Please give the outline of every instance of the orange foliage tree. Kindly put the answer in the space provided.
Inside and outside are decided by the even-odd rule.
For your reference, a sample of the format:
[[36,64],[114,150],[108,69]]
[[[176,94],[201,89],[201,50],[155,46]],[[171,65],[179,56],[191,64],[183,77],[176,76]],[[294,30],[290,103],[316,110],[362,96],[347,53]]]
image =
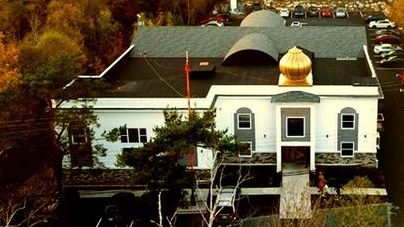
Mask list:
[[19,71],[17,67],[16,66],[18,59],[18,51],[16,45],[10,44],[5,44],[3,40],[4,39],[4,35],[0,32],[0,54],[0,68],[0,91],[4,90],[11,86],[18,81]]
[[404,16],[403,12],[404,6],[404,0],[395,0],[397,1],[393,1],[390,5],[387,6],[389,17],[393,22],[394,20],[399,28],[404,28]]

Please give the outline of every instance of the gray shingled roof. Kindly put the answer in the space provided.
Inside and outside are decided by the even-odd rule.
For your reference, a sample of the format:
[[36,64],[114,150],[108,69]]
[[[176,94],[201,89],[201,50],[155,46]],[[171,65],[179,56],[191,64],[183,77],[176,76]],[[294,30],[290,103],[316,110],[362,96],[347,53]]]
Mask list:
[[316,95],[305,92],[299,91],[292,91],[283,93],[273,96],[273,97],[271,101],[273,103],[281,103],[298,102],[305,103],[303,102],[318,103],[320,102],[320,97]]
[[[315,57],[322,58],[355,57],[360,58],[364,58],[363,45],[367,45],[365,26],[303,26],[298,29],[291,27],[282,26],[276,27],[238,27],[234,26],[220,27],[196,27],[176,26],[166,27],[161,26],[159,27],[143,27],[138,30],[133,41],[134,47],[131,53],[131,57],[142,57],[145,53],[148,57],[157,58],[183,58],[188,50],[190,58],[224,58],[234,45],[248,34],[255,33],[261,34],[268,37],[273,43],[281,54],[294,46],[300,46],[315,53]],[[238,45],[238,49],[243,48]],[[256,45],[259,46],[266,43]],[[268,49],[274,49],[270,47]]]
[[231,48],[226,55],[224,59],[225,62],[226,58],[235,53],[239,51],[246,50],[256,50],[261,51],[270,55],[276,62],[278,57],[279,52],[276,47],[273,40],[272,40],[267,36],[261,33],[252,33],[246,35],[238,40]]
[[284,26],[286,22],[280,15],[272,11],[268,10],[258,10],[260,11],[255,11],[251,13],[243,19],[240,25],[242,27],[267,27]]

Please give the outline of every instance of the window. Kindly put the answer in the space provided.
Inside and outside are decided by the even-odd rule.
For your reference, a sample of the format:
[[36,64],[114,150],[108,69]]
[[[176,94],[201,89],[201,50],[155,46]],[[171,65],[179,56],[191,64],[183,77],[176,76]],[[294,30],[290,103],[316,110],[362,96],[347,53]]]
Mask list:
[[147,142],[147,138],[146,129],[144,128],[122,128],[120,133],[121,135],[121,142],[124,143],[143,143]]
[[305,136],[304,129],[304,117],[287,117],[286,121],[287,123],[287,137],[303,137]]
[[248,142],[244,141],[239,143],[241,143],[241,150],[239,152],[239,156],[243,157],[248,156],[249,158],[252,154],[251,155],[252,146],[252,142]]
[[342,114],[341,117],[341,128],[344,129],[354,129],[355,127],[355,115],[353,114]]
[[238,128],[241,129],[251,129],[251,114],[238,114]]
[[72,128],[70,132],[71,134],[71,142],[73,145],[82,144],[86,143],[87,142],[87,138],[86,129],[84,128]]
[[342,142],[341,145],[341,156],[347,156],[351,157],[353,156],[354,144],[353,142]]

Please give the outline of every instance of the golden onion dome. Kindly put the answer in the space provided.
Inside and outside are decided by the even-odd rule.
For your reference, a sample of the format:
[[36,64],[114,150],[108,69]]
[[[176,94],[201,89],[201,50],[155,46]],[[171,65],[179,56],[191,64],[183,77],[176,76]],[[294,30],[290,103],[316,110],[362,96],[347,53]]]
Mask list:
[[280,59],[279,66],[280,71],[287,79],[292,80],[297,80],[295,81],[303,80],[308,76],[311,71],[312,67],[312,63],[310,58],[305,54],[304,54],[302,50],[294,46],[293,48],[289,49],[287,53]]

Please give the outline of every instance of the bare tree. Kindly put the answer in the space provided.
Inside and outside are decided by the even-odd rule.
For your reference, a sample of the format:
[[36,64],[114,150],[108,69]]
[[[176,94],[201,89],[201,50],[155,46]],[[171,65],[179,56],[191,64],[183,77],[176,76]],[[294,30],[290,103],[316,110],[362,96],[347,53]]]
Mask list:
[[[222,211],[223,207],[220,207],[219,204],[221,193],[223,189],[222,181],[225,176],[225,167],[223,158],[218,159],[217,152],[214,151],[214,161],[211,169],[210,169],[208,194],[207,198],[200,197],[201,200],[196,204],[199,212],[201,215],[204,224],[209,227],[213,226],[216,216]],[[242,173],[242,166],[239,166],[237,176],[237,181],[235,182],[233,194],[236,194],[242,184],[252,178],[249,169],[247,173]],[[196,179],[197,184],[196,187],[197,194],[204,195],[203,190],[198,184],[198,179]],[[240,198],[236,198],[236,200],[240,200]],[[218,182],[215,182],[217,178]]]
[[33,227],[43,223],[47,223],[50,216],[45,214],[56,209],[58,205],[58,201],[51,199],[45,199],[42,203],[38,204],[30,204],[26,198],[23,202],[19,202],[14,198],[9,198],[7,202],[2,204],[8,204],[0,207],[0,224],[2,224],[2,227],[17,227],[22,226]]

